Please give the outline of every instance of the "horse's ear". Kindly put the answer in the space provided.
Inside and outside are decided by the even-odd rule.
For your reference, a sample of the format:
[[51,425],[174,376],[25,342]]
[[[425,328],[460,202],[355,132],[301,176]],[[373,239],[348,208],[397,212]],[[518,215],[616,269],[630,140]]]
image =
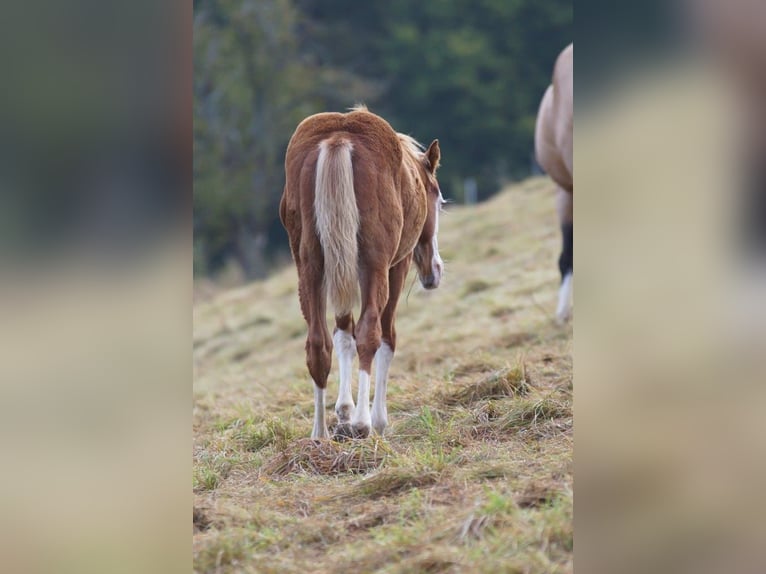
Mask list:
[[439,166],[440,158],[440,149],[438,139],[435,139],[430,145],[427,150],[425,154],[426,160],[427,158],[428,166],[432,174],[434,174]]

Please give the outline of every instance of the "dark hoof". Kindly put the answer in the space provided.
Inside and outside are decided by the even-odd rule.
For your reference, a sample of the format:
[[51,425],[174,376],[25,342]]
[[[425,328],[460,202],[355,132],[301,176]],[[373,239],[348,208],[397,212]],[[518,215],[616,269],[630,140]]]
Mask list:
[[338,423],[332,430],[332,434],[333,440],[339,442],[343,442],[348,439],[355,438],[353,434],[353,430],[350,423]]
[[370,433],[370,427],[362,424],[358,423],[352,427],[354,436],[354,438],[363,439],[368,437]]
[[360,424],[352,425],[349,423],[338,423],[332,430],[333,436],[333,440],[340,442],[350,439],[364,439],[368,437],[370,433],[370,428]]

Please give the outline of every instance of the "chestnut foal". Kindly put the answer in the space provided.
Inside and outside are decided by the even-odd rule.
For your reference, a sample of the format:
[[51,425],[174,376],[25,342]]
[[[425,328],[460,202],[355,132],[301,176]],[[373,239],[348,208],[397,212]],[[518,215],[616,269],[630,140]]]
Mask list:
[[[339,420],[335,437],[368,437],[372,426],[381,436],[387,424],[386,395],[388,372],[397,341],[394,325],[397,302],[412,260],[415,264],[421,283],[427,289],[437,288],[444,268],[438,251],[437,234],[443,200],[435,175],[440,160],[439,140],[434,140],[425,152],[413,138],[395,132],[386,121],[361,106],[347,113],[320,113],[301,121],[290,141],[286,153],[286,183],[280,206],[280,218],[289,235],[290,248],[298,271],[300,305],[309,329],[306,344],[307,366],[314,383],[315,408],[312,438],[330,438],[325,420],[325,395],[333,345],[339,361],[340,387],[335,409]],[[359,382],[356,408],[352,397],[351,378],[353,358],[359,353]],[[326,321],[327,299],[335,315],[335,331],[331,338]],[[376,365],[374,401],[370,412],[370,380],[373,357]],[[352,312],[361,293],[361,311],[356,324]]]

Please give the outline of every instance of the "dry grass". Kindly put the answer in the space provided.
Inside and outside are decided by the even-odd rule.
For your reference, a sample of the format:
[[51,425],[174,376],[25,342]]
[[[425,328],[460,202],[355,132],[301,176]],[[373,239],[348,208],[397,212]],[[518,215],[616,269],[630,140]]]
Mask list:
[[283,476],[295,472],[303,472],[322,475],[353,473],[366,473],[380,466],[392,451],[380,437],[374,437],[369,440],[363,441],[355,441],[340,443],[332,441],[317,441],[307,438],[296,441],[283,450],[277,453],[274,458],[264,465],[263,472],[273,477]]
[[[311,384],[304,363],[305,326],[298,307],[295,271],[289,267],[262,282],[218,292],[206,285],[194,308],[194,486],[193,543],[195,572],[572,572],[572,439],[571,328],[560,329],[552,320],[556,302],[558,239],[552,185],[539,177],[509,189],[484,205],[451,208],[443,218],[439,240],[448,273],[439,289],[429,293],[416,286],[399,302],[398,345],[389,383],[389,429],[386,436],[340,443],[309,440],[313,405]],[[328,403],[333,404],[337,387],[337,367],[333,366]]]
[[386,469],[364,480],[355,486],[353,492],[372,499],[394,495],[412,489],[425,487],[435,484],[439,478],[439,474],[435,471],[426,467],[414,467],[412,468],[398,468]]
[[522,364],[514,368],[507,367],[481,379],[479,381],[466,384],[459,388],[448,392],[441,392],[436,399],[441,403],[448,406],[468,406],[476,402],[483,400],[526,395],[529,390],[529,383],[524,365]]

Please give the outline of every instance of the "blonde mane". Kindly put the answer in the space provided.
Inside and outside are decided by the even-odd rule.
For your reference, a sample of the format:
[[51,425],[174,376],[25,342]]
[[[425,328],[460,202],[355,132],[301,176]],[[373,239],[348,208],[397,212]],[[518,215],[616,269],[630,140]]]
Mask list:
[[414,160],[420,161],[424,156],[425,147],[411,136],[407,135],[408,134],[396,133],[403,148]]

